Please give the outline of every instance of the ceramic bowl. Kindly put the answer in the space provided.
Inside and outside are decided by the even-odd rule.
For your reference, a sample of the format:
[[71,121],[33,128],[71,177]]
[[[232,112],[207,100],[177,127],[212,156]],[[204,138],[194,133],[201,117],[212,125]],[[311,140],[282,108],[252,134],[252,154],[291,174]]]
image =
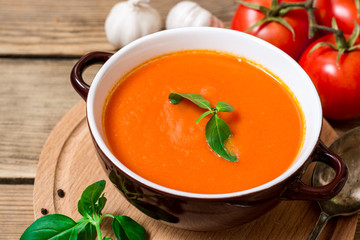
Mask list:
[[[309,200],[314,201],[330,199],[340,191],[346,181],[347,175],[346,165],[339,157],[329,151],[319,139],[322,126],[322,110],[318,94],[310,78],[294,60],[282,51],[270,44],[260,39],[241,32],[227,29],[200,27],[166,30],[143,37],[127,45],[114,54],[101,52],[92,52],[81,58],[75,65],[71,74],[71,81],[74,88],[87,103],[87,119],[92,138],[103,167],[110,179],[123,194],[127,200],[145,214],[151,217],[180,228],[204,231],[228,228],[251,221],[262,215],[274,207],[283,199]],[[136,66],[153,57],[170,52],[187,49],[212,49],[231,53],[242,56],[263,66],[281,79],[295,95],[303,111],[306,124],[305,137],[304,143],[297,158],[289,169],[277,178],[260,186],[243,191],[223,194],[198,194],[179,191],[158,185],[134,173],[121,163],[121,159],[117,159],[109,149],[105,140],[102,125],[102,113],[106,98],[119,78]],[[335,170],[336,175],[332,182],[325,186],[319,187],[314,187],[306,185],[301,181],[301,177],[309,164],[314,161],[321,161],[331,166]],[[85,68],[96,63],[103,63],[90,86],[82,80],[82,74]]]

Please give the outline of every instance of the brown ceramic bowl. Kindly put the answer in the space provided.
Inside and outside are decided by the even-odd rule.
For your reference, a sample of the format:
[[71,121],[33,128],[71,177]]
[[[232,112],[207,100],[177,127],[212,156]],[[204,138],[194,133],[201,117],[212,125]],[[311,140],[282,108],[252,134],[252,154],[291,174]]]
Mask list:
[[[330,199],[340,191],[346,181],[347,175],[346,165],[339,157],[329,151],[319,140],[322,123],[322,113],[320,101],[316,90],[308,76],[296,62],[283,52],[270,44],[252,36],[237,31],[215,28],[184,28],[159,32],[134,41],[114,54],[99,52],[92,52],[81,58],[72,70],[71,79],[74,88],[87,103],[87,118],[91,134],[100,160],[111,181],[117,186],[127,200],[145,214],[151,217],[180,228],[205,231],[223,229],[248,222],[262,215],[274,207],[283,199],[309,200],[314,201]],[[136,66],[149,59],[162,54],[183,49],[212,49],[229,52],[244,57],[260,64],[282,79],[294,94],[299,102],[305,117],[306,130],[304,143],[297,158],[289,169],[276,179],[257,187],[243,191],[224,194],[200,194],[184,192],[167,188],[151,182],[134,173],[121,163],[121,159],[116,159],[107,146],[102,128],[102,114],[105,100],[109,92],[120,77]],[[315,187],[305,185],[300,179],[306,168],[312,161],[319,161],[328,164],[335,170],[336,175],[332,182],[325,186]],[[85,68],[96,63],[104,63],[90,86],[83,81],[82,73]]]

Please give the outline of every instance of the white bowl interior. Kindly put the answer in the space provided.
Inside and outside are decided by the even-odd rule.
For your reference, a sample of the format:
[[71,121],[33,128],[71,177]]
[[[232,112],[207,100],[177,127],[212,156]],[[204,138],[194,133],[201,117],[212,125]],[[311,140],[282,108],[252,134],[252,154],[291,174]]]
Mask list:
[[[311,153],[318,140],[322,124],[322,115],[321,104],[316,90],[311,80],[299,65],[290,57],[281,50],[266,42],[260,39],[244,33],[232,30],[216,28],[196,27],[192,28],[184,28],[167,30],[146,36],[133,42],[121,49],[110,58],[97,73],[91,86],[87,101],[87,114],[91,130],[99,146],[110,159],[121,169],[130,176],[156,189],[178,195],[197,198],[213,198],[232,197],[257,191],[273,185],[283,180],[299,169],[307,159]],[[111,90],[119,78],[138,65],[151,58],[170,52],[187,49],[211,49],[228,52],[237,55],[242,56],[263,66],[281,79],[290,89],[296,97],[301,107],[304,114],[306,125],[304,143],[298,157],[291,167],[283,174],[272,181],[258,187],[244,191],[234,193],[220,194],[199,194],[182,192],[163,187],[146,180],[131,171],[118,161],[109,150],[106,145],[102,128],[102,113],[105,100]]]

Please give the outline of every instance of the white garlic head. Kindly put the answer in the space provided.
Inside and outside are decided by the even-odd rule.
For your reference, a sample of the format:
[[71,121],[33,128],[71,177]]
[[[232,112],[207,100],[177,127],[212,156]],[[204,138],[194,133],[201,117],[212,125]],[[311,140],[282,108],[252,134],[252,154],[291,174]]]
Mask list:
[[120,48],[135,40],[136,39],[146,35],[152,33],[159,31],[163,28],[163,22],[160,15],[156,9],[152,8],[149,4],[149,0],[129,0],[127,1],[120,2],[113,6],[108,15],[106,19],[105,26],[105,30],[106,36],[109,42],[116,48]]
[[201,26],[220,27],[224,27],[223,22],[216,17],[207,10],[203,8],[195,2],[189,1],[181,1],[174,6],[169,12],[167,16],[166,23],[166,28],[169,29],[183,27],[196,27]]

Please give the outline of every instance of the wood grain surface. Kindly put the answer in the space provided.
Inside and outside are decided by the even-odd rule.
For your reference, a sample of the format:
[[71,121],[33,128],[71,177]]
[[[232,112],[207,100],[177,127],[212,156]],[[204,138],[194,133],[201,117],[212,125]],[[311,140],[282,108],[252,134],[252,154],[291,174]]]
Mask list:
[[33,205],[33,185],[22,185],[4,184],[0,184],[0,240],[12,240],[19,239],[22,233],[34,220]]
[[[11,181],[11,179],[34,179],[39,156],[44,143],[53,127],[61,118],[80,98],[75,92],[71,86],[69,78],[69,73],[75,62],[74,60],[61,60],[51,61],[47,59],[0,59],[0,79],[1,83],[0,94],[0,181],[4,182]],[[86,79],[92,79],[99,66],[94,66],[87,70],[84,77]]]
[[[80,56],[88,52],[100,50],[114,52],[115,50],[106,40],[104,29],[104,21],[109,10],[119,0],[64,0],[60,1],[48,0],[0,0],[0,174],[0,239],[19,239],[20,235],[33,219],[32,194],[33,184],[39,157],[44,144],[51,131],[64,114],[68,111],[81,99],[73,90],[69,83],[69,74],[73,65]],[[236,0],[194,0],[210,11],[220,19],[229,27],[232,16],[237,6]],[[360,125],[360,118],[352,120],[344,121],[329,121],[340,136],[344,131]],[[161,16],[165,20],[168,10],[180,0],[151,0],[151,5],[160,11]],[[89,82],[97,71],[98,67],[92,67],[86,71],[85,77]],[[360,240],[360,226],[356,230],[355,239]]]
[[[88,52],[97,50],[108,51],[112,51],[115,49],[107,42],[104,29],[104,24],[106,17],[112,6],[118,2],[117,0],[108,0],[104,1],[94,0],[64,0],[60,1],[42,0],[33,1],[29,0],[0,0],[0,43],[1,41],[0,55],[6,56],[19,55],[35,55],[77,56],[82,55]],[[197,0],[200,5],[209,10],[219,18],[224,21],[225,26],[229,27],[231,19],[238,4],[233,0]],[[164,21],[170,8],[176,4],[180,0],[153,0],[150,5],[158,10]]]
[[[87,125],[84,102],[80,102],[70,110],[55,127],[44,146],[39,162],[34,189],[34,211],[36,218],[42,216],[41,209],[45,208],[51,213],[60,213],[71,217],[76,220],[82,218],[77,211],[77,203],[83,190],[90,184],[103,179],[108,181],[106,190],[107,204],[103,212],[118,215],[128,215],[144,226],[151,240],[156,239],[245,239],[305,239],[314,225],[320,212],[315,202],[301,201],[283,201],[276,208],[257,220],[248,224],[227,230],[215,232],[196,232],[182,230],[167,226],[144,215],[126,201],[118,191],[109,181],[97,158]],[[322,234],[320,239],[349,240],[354,238],[357,221],[357,215],[348,217],[333,219]],[[326,121],[324,123],[321,138],[325,144],[329,144],[337,137],[336,133]],[[106,236],[112,236],[109,222],[104,225]],[[58,197],[57,189],[62,189],[65,193],[65,197]],[[310,182],[311,171],[307,171],[304,181]]]

